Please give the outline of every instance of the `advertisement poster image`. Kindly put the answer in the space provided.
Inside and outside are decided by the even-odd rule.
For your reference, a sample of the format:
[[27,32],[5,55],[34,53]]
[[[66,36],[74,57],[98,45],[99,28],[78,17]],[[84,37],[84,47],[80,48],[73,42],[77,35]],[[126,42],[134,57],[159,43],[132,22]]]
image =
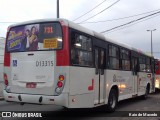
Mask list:
[[38,48],[38,40],[39,28],[39,24],[34,24],[32,25],[22,26],[14,28],[12,28],[9,34],[7,44],[7,50],[10,51],[20,51],[33,50],[37,50]]

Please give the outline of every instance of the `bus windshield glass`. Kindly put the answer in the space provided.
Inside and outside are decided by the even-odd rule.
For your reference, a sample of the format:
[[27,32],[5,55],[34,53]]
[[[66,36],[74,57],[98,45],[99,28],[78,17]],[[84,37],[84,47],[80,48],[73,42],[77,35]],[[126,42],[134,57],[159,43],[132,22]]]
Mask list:
[[6,44],[6,51],[9,52],[21,52],[34,51],[49,50],[62,49],[62,31],[60,23],[56,22],[58,23],[46,23],[34,24],[19,26],[14,27],[10,29]]

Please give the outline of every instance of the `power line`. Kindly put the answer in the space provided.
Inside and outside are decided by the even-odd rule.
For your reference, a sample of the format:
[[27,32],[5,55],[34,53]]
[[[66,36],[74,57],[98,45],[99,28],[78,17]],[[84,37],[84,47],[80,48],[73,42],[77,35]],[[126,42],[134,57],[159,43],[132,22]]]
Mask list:
[[127,23],[117,26],[107,30],[101,32],[101,33],[105,33],[113,30],[119,28],[133,23],[146,18],[157,14],[160,13],[160,11],[157,12],[152,14],[139,18],[135,20],[133,20]]
[[156,9],[158,10],[155,10],[143,13],[137,14],[130,16],[117,18],[108,20],[100,21],[87,22],[79,23],[80,24],[93,23],[106,22],[108,22],[120,20],[130,18],[142,15],[150,13],[157,11],[159,11],[160,9]]
[[145,21],[153,18],[158,16],[160,15],[156,15],[156,16],[151,17],[147,19],[140,21],[130,25],[124,26],[122,28],[116,29],[108,32],[106,33],[111,33],[122,29],[127,28],[136,24],[141,23],[139,22],[144,22]]
[[78,24],[82,23],[96,16],[105,11],[120,1],[121,0],[118,0],[106,8],[96,14],[92,16],[87,19],[84,20],[79,23]]
[[73,20],[74,21],[75,21],[80,18],[84,16],[92,11],[98,7],[106,1],[107,0],[102,1],[100,4],[99,4],[84,14],[80,16]]

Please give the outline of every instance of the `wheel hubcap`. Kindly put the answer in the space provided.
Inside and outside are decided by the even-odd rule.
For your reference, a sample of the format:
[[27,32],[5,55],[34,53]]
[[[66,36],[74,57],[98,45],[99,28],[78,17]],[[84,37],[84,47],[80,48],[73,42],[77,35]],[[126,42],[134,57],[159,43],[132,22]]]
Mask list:
[[113,109],[114,108],[116,103],[116,98],[113,94],[110,101],[110,104]]

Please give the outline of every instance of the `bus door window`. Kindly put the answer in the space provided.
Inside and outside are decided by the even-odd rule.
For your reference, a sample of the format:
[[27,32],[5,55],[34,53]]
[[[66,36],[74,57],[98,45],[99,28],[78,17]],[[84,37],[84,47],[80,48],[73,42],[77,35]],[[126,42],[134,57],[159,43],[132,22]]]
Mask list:
[[133,75],[137,75],[138,69],[138,65],[137,58],[132,58],[132,67]]
[[[104,49],[96,48],[95,51],[95,72],[96,74],[100,73],[102,76],[104,74],[105,62],[105,53]],[[99,71],[99,69],[100,69],[100,70]]]
[[155,67],[154,71],[156,74],[156,70],[157,72],[159,68],[158,65],[158,60],[155,59]]
[[95,74],[98,74],[99,73],[98,69],[99,67],[98,60],[99,62],[98,57],[99,59],[98,49],[95,49]]
[[105,52],[102,48],[101,50],[101,52],[100,56],[101,54],[100,58],[100,62],[101,74],[102,76],[104,74],[105,62]]

